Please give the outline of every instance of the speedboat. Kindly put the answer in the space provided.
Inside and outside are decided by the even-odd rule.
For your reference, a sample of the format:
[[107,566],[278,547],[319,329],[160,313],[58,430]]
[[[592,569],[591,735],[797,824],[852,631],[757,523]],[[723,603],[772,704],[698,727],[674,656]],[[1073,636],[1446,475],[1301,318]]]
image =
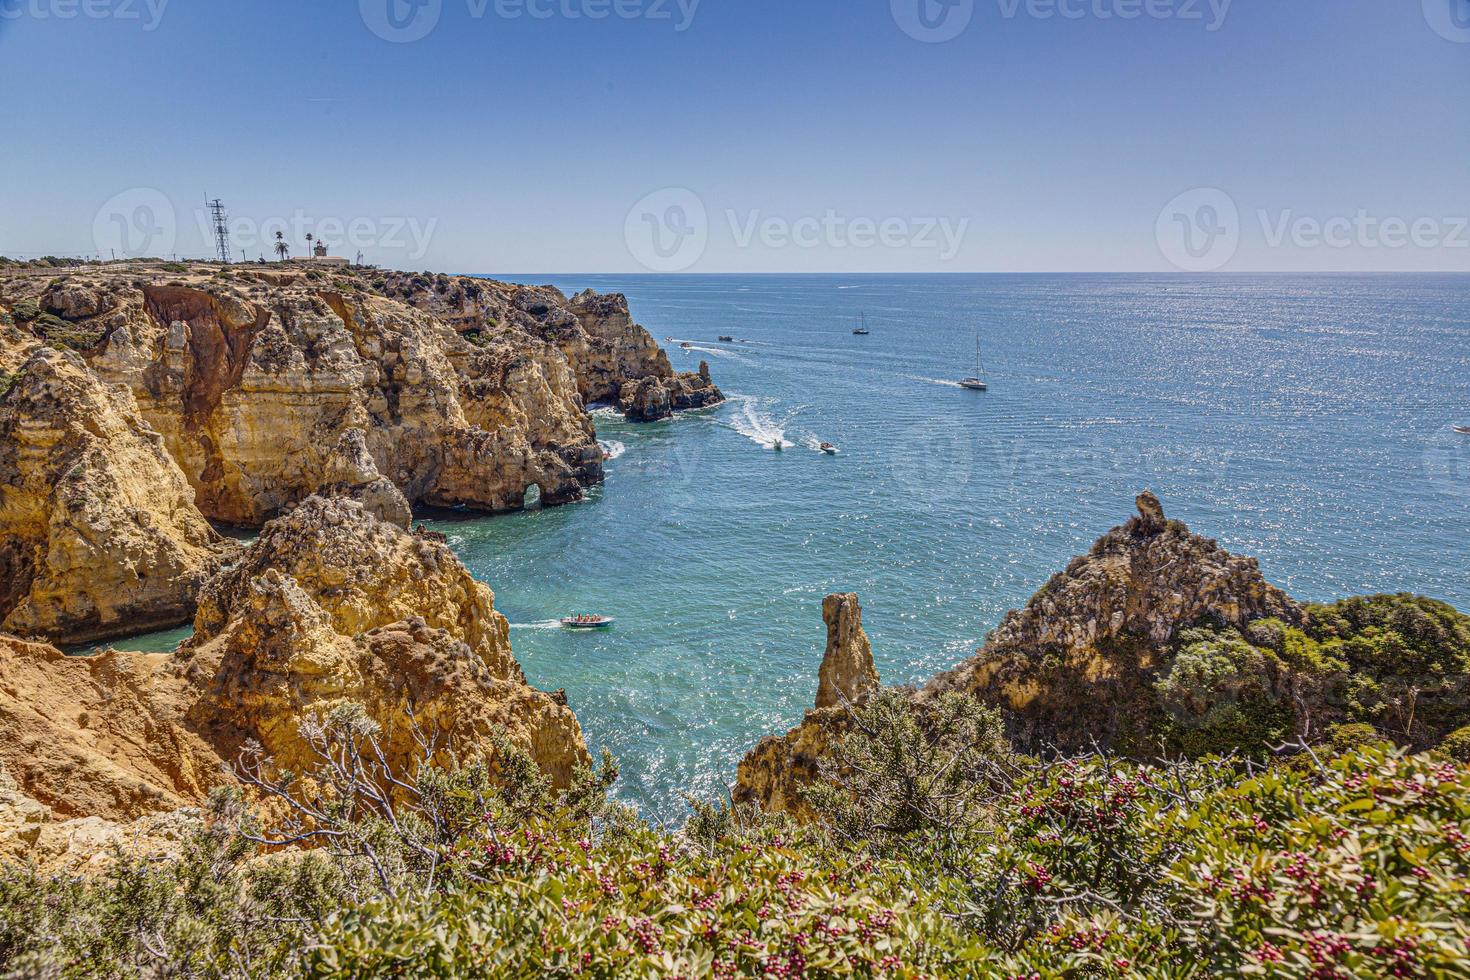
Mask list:
[[584,615],[578,615],[561,619],[560,623],[563,628],[585,630],[610,628],[616,620],[611,617]]
[[1470,426],[1463,426],[1457,425],[1452,427],[1454,432],[1464,435],[1470,435]]
[[784,443],[782,438],[776,438],[772,443],[772,449],[777,452],[782,452],[784,449]]
[[682,342],[680,345],[681,348],[687,350],[693,348],[693,344],[689,342]]
[[819,447],[821,452],[830,455],[836,455],[838,451],[837,447],[835,445],[828,442],[822,442]]
[[731,343],[734,342],[733,336],[727,335],[721,335],[717,338],[719,342]]

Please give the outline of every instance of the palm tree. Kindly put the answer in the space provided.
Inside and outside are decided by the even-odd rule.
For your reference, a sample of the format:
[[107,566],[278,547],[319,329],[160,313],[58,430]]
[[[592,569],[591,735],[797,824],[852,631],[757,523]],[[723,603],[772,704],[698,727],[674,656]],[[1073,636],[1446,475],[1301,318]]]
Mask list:
[[312,249],[312,244],[314,237],[310,232],[305,235],[307,243],[307,257],[310,258],[314,256]]
[[280,260],[284,261],[289,253],[289,247],[283,238],[283,232],[277,231],[275,234],[275,240],[274,249]]

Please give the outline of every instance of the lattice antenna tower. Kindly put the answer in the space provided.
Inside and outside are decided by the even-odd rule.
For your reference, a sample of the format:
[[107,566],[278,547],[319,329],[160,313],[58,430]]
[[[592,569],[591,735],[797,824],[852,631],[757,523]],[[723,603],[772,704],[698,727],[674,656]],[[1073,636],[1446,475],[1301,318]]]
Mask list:
[[209,200],[206,196],[206,205],[211,215],[218,260],[223,264],[231,264],[231,252],[227,222],[228,219],[220,199]]

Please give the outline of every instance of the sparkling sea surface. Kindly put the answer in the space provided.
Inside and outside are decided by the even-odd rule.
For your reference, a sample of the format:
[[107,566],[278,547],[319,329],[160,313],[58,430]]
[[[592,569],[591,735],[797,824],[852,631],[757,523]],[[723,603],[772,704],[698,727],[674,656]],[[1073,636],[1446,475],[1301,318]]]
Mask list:
[[[679,369],[707,360],[729,403],[665,423],[634,426],[600,410],[597,432],[611,454],[605,483],[586,503],[507,517],[434,521],[513,623],[512,644],[533,685],[566,689],[594,748],[607,746],[622,760],[622,795],[654,818],[683,819],[682,793],[722,795],[742,754],[762,736],[786,730],[812,705],[824,639],[820,600],[831,591],[859,592],[879,671],[887,682],[920,681],[968,656],[997,622],[1100,535],[1129,516],[1138,490],[1153,488],[1171,514],[1235,551],[1257,556],[1267,577],[1303,600],[1409,589],[1470,607],[1470,440],[1450,427],[1470,423],[1470,276],[725,276],[643,277],[550,275],[502,279],[627,293],[635,318],[662,341]],[[610,633],[556,629],[555,618],[580,611],[618,617]],[[952,383],[973,371],[976,334],[981,338],[990,391],[974,393]],[[840,446],[837,457],[815,451],[821,440]],[[865,313],[872,335],[850,332]]]
[[[585,503],[506,517],[431,520],[512,621],[512,645],[533,685],[566,690],[594,749],[608,746],[622,761],[621,795],[651,817],[681,822],[687,810],[681,794],[722,795],[749,746],[796,723],[813,701],[825,638],[820,600],[831,591],[859,592],[879,671],[888,683],[920,681],[970,655],[998,620],[1130,513],[1138,490],[1153,488],[1170,514],[1237,552],[1257,556],[1267,577],[1305,601],[1407,589],[1470,608],[1470,443],[1450,426],[1470,424],[1470,276],[638,276],[551,275],[498,278],[627,293],[635,317],[662,341],[681,370],[706,359],[730,402],[662,424],[630,425],[605,408],[594,414],[608,452],[607,481]],[[561,630],[555,619],[583,611],[618,617],[605,634]],[[991,390],[976,394],[953,383],[972,372],[978,333]],[[171,650],[186,630],[117,643],[123,649]],[[839,445],[837,457],[815,451],[821,440]],[[872,335],[851,335],[864,314]]]

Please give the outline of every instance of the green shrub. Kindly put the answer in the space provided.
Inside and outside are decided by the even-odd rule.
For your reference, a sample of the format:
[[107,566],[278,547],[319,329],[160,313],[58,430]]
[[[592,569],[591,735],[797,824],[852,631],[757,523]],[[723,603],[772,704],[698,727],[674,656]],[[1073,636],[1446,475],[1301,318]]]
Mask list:
[[1447,736],[1440,746],[1440,750],[1451,758],[1463,763],[1470,763],[1470,725],[1456,731]]
[[1357,722],[1334,725],[1327,730],[1327,742],[1336,753],[1349,753],[1370,745],[1381,745],[1386,741],[1380,732],[1370,724]]

